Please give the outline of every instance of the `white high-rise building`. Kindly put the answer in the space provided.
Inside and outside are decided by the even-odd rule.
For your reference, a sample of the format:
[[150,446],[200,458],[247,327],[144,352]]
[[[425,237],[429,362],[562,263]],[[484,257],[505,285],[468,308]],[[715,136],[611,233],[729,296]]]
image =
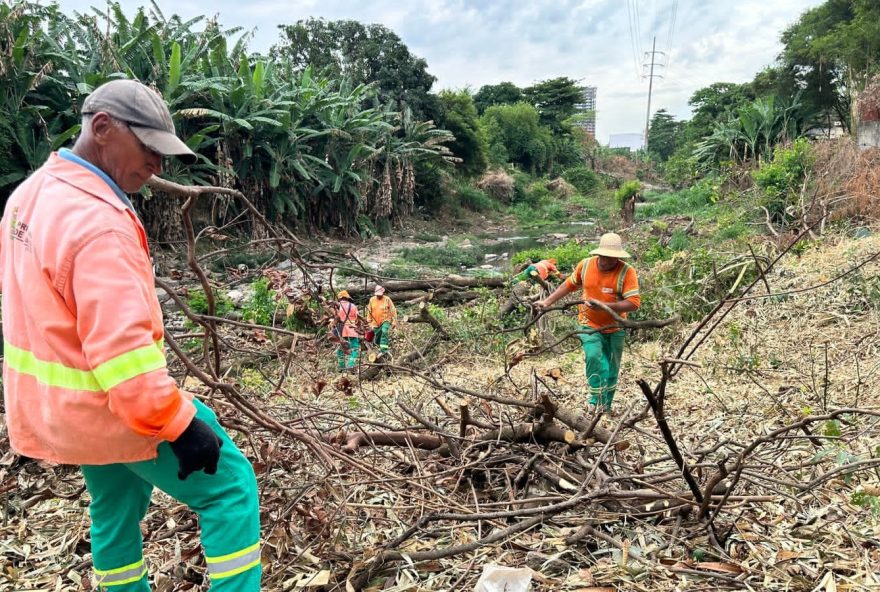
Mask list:
[[577,124],[590,134],[595,137],[596,129],[596,103],[597,87],[593,86],[588,86],[583,88],[582,101],[576,105],[577,111],[587,113],[587,117],[584,118]]

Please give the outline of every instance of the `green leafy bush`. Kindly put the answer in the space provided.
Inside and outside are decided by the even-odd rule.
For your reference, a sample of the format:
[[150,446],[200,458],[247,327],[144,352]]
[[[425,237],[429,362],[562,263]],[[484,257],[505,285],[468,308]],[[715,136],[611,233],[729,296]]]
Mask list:
[[567,169],[562,173],[562,177],[579,191],[583,195],[594,193],[602,188],[602,183],[598,175],[592,170],[585,166],[577,166]]
[[268,279],[264,278],[260,278],[251,284],[253,293],[247,303],[244,305],[242,317],[245,321],[263,325],[271,325],[278,305],[275,296],[275,291],[270,289]]
[[[733,294],[753,281],[758,275],[752,260],[731,260],[725,256],[702,248],[692,248],[685,252],[677,253],[657,242],[640,254],[636,266],[640,273],[642,305],[633,316],[643,319],[657,319],[679,314],[685,323],[700,319],[721,299]],[[740,276],[744,266],[746,271]]]
[[676,152],[662,165],[661,170],[664,179],[668,183],[675,189],[679,189],[690,186],[698,180],[700,172],[697,160],[690,153]]
[[497,209],[498,204],[483,191],[466,183],[459,183],[456,187],[456,192],[458,196],[458,201],[461,206],[475,212],[482,212]]
[[694,215],[708,206],[717,202],[720,198],[720,183],[712,178],[704,178],[691,187],[674,192],[659,194],[648,194],[645,199],[649,202],[644,206],[636,209],[637,219],[649,219],[669,215]]
[[627,200],[641,191],[642,187],[642,183],[636,180],[632,180],[624,183],[614,194],[616,203],[619,208],[622,208],[626,201]]
[[762,205],[769,210],[772,222],[783,224],[787,222],[791,215],[788,208],[796,204],[806,173],[814,165],[815,157],[808,141],[801,137],[788,148],[776,148],[772,162],[766,163],[753,173],[753,178],[757,186],[763,191],[764,197]]
[[463,249],[460,245],[450,244],[445,247],[417,247],[400,249],[399,255],[405,262],[414,263],[431,267],[452,267],[457,268],[462,266],[471,267],[481,263],[483,258],[483,250],[477,246]]
[[[208,299],[203,289],[199,288],[188,291],[187,306],[194,312],[198,314],[208,314]],[[214,290],[214,299],[215,307],[214,316],[223,316],[233,310],[234,306],[225,293],[221,290]]]
[[552,248],[539,247],[521,251],[517,253],[512,257],[511,261],[514,266],[529,260],[536,262],[543,259],[555,258],[557,261],[557,266],[560,271],[565,274],[572,272],[579,261],[589,256],[589,252],[593,247],[578,244],[576,241],[570,241]]

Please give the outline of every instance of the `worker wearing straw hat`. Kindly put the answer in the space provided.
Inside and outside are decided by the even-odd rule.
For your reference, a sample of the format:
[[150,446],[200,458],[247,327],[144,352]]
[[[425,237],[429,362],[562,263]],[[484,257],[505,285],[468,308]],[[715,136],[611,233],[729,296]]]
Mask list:
[[602,303],[622,318],[640,306],[638,278],[634,268],[622,260],[631,256],[623,248],[621,237],[614,233],[606,233],[600,237],[599,246],[589,253],[593,256],[579,261],[574,271],[549,297],[535,303],[536,308],[546,308],[572,292],[581,290],[584,302],[579,307],[579,321],[583,327],[578,335],[582,343],[585,360],[585,369],[589,390],[589,402],[591,407],[610,412],[616,390],[625,337],[625,331],[610,314],[598,307],[595,303]]
[[385,295],[385,288],[380,285],[376,285],[374,291],[374,296],[370,299],[366,311],[366,316],[371,326],[374,330],[374,343],[378,343],[381,355],[387,353],[390,348],[390,333],[392,328],[396,327],[397,319],[397,313],[396,308],[391,298]]

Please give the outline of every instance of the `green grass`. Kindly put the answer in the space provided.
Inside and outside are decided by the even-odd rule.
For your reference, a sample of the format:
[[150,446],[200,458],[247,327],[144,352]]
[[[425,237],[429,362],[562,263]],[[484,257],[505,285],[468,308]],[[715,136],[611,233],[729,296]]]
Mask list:
[[543,259],[555,258],[557,261],[557,267],[563,273],[567,273],[571,272],[579,261],[589,255],[589,252],[593,247],[589,245],[580,245],[574,241],[570,241],[552,248],[547,248],[541,247],[524,250],[516,253],[510,262],[514,265],[530,260],[536,262]]
[[672,215],[704,216],[710,214],[718,197],[718,188],[710,182],[704,180],[694,186],[674,192],[657,194],[651,193],[646,195],[647,204],[636,208],[636,216],[637,220],[643,220]]
[[469,248],[464,248],[456,244],[450,244],[444,247],[422,247],[404,248],[399,251],[399,262],[406,264],[416,264],[431,267],[457,268],[462,266],[473,267],[483,262],[483,251],[477,244]]
[[443,240],[442,236],[435,234],[427,232],[417,232],[414,237],[417,240],[421,242],[428,242],[432,243],[436,242],[440,242]]

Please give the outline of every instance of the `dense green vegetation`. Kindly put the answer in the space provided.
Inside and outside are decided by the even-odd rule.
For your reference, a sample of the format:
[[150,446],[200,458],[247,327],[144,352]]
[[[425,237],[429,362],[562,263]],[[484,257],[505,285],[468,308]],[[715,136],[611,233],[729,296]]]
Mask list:
[[[425,60],[413,55],[394,32],[380,25],[310,19],[281,27],[279,40],[265,56],[247,50],[248,32],[221,28],[215,21],[199,18],[188,21],[162,14],[156,4],[128,16],[116,2],[87,13],[67,13],[58,6],[19,1],[0,5],[0,151],[7,155],[0,167],[0,199],[4,199],[24,177],[43,163],[51,151],[70,142],[79,131],[80,105],[91,90],[110,79],[130,76],[156,88],[170,105],[180,136],[201,156],[197,165],[185,168],[175,161],[167,164],[166,177],[184,183],[232,187],[243,191],[270,220],[300,227],[354,232],[384,232],[419,209],[428,214],[445,207],[485,211],[497,209],[495,201],[468,187],[488,166],[511,167],[537,175],[558,174],[569,166],[583,166],[586,137],[573,123],[582,89],[567,77],[547,80],[505,96],[495,95],[489,108],[480,108],[469,91],[430,92],[434,79]],[[165,195],[146,195],[134,199],[152,237],[164,242],[180,237],[180,223],[163,216],[174,203]],[[242,213],[236,202],[226,200],[211,209],[212,224],[223,224]]]

